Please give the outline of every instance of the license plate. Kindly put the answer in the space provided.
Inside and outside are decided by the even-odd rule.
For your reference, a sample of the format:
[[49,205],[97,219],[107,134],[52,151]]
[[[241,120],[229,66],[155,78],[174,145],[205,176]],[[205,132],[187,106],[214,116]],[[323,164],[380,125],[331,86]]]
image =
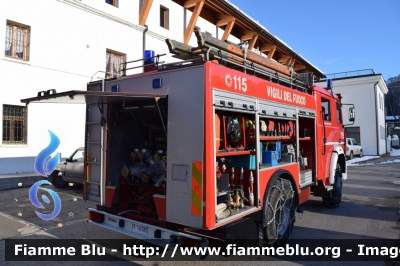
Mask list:
[[149,235],[149,227],[145,226],[139,225],[132,223],[132,228],[130,228],[134,231],[144,235]]
[[108,220],[111,222],[116,224],[118,221],[118,220],[111,217],[108,217]]

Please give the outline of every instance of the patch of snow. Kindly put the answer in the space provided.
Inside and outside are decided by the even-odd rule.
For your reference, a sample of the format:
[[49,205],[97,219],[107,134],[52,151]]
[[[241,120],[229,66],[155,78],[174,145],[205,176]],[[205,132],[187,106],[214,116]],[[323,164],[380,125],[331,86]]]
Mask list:
[[378,164],[387,164],[396,163],[400,163],[400,159],[395,159],[397,160],[388,161],[377,163]]
[[393,149],[393,147],[390,153],[391,156],[400,156],[400,149]]
[[[369,166],[379,164],[385,164],[400,163],[400,159],[390,160],[382,162],[376,163],[370,163],[362,164],[358,164],[358,162],[360,162],[372,159],[380,158],[380,156],[364,156],[361,158],[354,158],[351,160],[346,160],[347,166]],[[391,154],[391,156],[400,156],[400,150],[398,150],[392,149]]]
[[394,134],[392,138],[394,140],[399,140],[399,139],[398,135]]
[[347,166],[355,167],[356,166],[371,166],[375,164],[372,163],[368,163],[364,164],[347,164]]
[[400,129],[400,127],[395,127],[395,129]]
[[399,185],[400,185],[400,181],[393,181],[394,184]]
[[359,165],[355,163],[359,162],[364,161],[372,159],[378,158],[381,156],[364,156],[360,158],[354,158],[351,160],[347,160],[347,164],[348,166],[351,165]]

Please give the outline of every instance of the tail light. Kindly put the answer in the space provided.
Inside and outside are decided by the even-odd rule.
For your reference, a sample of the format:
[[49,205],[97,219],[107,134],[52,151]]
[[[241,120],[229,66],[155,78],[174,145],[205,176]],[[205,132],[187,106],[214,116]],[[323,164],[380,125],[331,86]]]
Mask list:
[[96,212],[89,211],[88,215],[88,219],[97,223],[103,223],[104,221],[104,215]]

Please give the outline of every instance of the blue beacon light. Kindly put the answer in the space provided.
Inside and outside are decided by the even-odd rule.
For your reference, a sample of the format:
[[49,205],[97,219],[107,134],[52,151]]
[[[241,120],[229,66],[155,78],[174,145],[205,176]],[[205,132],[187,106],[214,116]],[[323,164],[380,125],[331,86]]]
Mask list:
[[162,78],[155,78],[157,79],[153,79],[152,84],[153,89],[158,89],[162,87]]
[[327,87],[328,89],[332,88],[332,80],[331,79],[327,79]]

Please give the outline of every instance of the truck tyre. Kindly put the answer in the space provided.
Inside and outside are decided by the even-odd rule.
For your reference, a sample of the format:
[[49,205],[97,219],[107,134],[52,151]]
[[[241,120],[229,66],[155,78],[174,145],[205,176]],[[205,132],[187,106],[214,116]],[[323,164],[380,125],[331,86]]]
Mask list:
[[270,246],[277,246],[286,242],[290,237],[295,220],[295,213],[297,205],[295,194],[292,184],[290,180],[279,177],[275,181],[273,185],[269,190],[266,209],[266,224],[264,228],[264,243]]
[[361,149],[360,152],[359,156],[361,159],[363,155],[363,151]]
[[335,174],[335,180],[333,185],[333,189],[330,191],[328,196],[322,198],[324,205],[330,208],[338,208],[341,201],[342,193],[342,176],[341,169],[339,164],[337,164],[337,166]]
[[57,188],[60,188],[65,187],[66,184],[61,174],[60,176],[59,173],[61,172],[57,171],[53,171],[53,173],[51,175],[51,181],[53,185]]
[[353,152],[351,150],[349,158],[351,161],[353,158]]

